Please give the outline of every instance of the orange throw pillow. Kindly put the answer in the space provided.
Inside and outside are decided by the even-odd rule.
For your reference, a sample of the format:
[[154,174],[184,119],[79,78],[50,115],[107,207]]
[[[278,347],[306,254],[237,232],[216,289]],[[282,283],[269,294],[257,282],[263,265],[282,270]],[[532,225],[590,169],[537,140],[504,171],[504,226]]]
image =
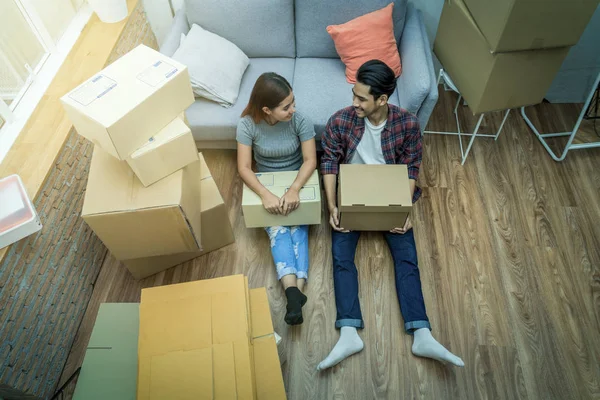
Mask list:
[[356,83],[356,72],[364,62],[374,59],[381,60],[391,68],[397,78],[401,73],[401,62],[394,34],[392,14],[394,3],[390,4],[382,9],[367,14],[340,25],[331,25],[327,27],[327,31],[333,39],[336,50],[342,61],[346,66],[346,78],[349,83]]

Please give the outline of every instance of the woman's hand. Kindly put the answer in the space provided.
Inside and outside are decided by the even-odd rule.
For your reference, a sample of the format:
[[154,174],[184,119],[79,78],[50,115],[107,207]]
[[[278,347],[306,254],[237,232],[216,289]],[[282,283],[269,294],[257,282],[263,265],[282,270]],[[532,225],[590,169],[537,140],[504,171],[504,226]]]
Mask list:
[[289,188],[285,194],[281,197],[279,205],[283,215],[287,215],[298,208],[300,203],[299,191],[293,188]]
[[280,206],[280,198],[276,196],[269,191],[265,191],[267,192],[263,195],[261,197],[264,208],[271,214],[282,214],[283,212]]

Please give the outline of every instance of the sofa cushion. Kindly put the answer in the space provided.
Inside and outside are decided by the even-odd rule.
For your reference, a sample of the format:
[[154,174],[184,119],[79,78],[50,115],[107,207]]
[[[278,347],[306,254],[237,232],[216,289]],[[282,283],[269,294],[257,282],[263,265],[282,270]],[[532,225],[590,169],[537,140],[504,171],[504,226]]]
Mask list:
[[346,78],[348,83],[355,83],[358,69],[369,60],[377,59],[382,61],[392,69],[396,78],[401,75],[401,63],[397,44],[394,36],[392,15],[394,3],[390,4],[382,9],[369,13],[340,25],[328,25],[327,31],[334,41],[336,50],[346,67]]
[[239,92],[242,77],[249,64],[249,59],[236,45],[221,37],[204,29],[195,23],[172,58],[188,67],[192,88],[196,96],[215,101],[225,107],[229,107],[236,103]]
[[326,1],[320,0],[295,0],[295,27],[296,31],[297,57],[323,57],[334,58],[338,57],[333,41],[326,30],[327,26],[341,24],[363,15],[381,9],[393,1],[394,5],[393,15],[395,40],[398,44],[403,30],[407,4],[407,0],[330,0]]
[[249,57],[295,57],[294,15],[293,0],[226,0],[185,0],[186,12],[190,27],[194,23],[234,43]]
[[[328,120],[333,113],[352,104],[352,89],[353,85],[346,82],[345,73],[345,66],[340,59],[322,58],[298,58],[296,62],[293,86],[296,102],[296,109],[311,119],[314,123],[318,141],[320,141],[320,136],[323,131]],[[390,103],[398,105],[397,89],[390,98]]]
[[213,102],[202,98],[197,99],[186,111],[186,116],[195,140],[202,141],[235,140],[236,134],[236,128],[243,110],[247,104],[253,87],[258,77],[265,72],[275,72],[286,78],[293,87],[295,58],[250,58],[250,63],[242,79],[237,102],[231,108],[224,108]]

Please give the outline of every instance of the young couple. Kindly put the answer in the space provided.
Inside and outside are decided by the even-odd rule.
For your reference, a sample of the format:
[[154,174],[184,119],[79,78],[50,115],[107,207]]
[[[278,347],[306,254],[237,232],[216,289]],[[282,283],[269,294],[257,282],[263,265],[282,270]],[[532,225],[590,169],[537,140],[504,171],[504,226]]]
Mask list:
[[[395,73],[380,60],[371,60],[362,65],[358,71],[354,87],[352,105],[337,112],[330,118],[322,135],[323,154],[320,167],[325,189],[332,235],[333,272],[337,317],[335,325],[341,331],[339,340],[331,352],[318,366],[318,370],[323,370],[362,350],[364,345],[356,330],[364,327],[358,295],[358,274],[354,260],[360,232],[346,230],[339,225],[337,202],[337,176],[340,164],[407,164],[414,203],[422,193],[416,184],[422,156],[422,138],[417,118],[403,109],[388,103],[388,99],[396,89]],[[274,73],[265,73],[258,78],[237,128],[238,156],[238,171],[244,182],[261,197],[265,208],[269,213],[287,215],[299,206],[299,191],[309,178],[316,167],[317,161],[314,128],[310,120],[295,110],[295,100],[291,86],[284,78]],[[398,227],[384,234],[394,261],[396,289],[406,332],[413,336],[412,354],[464,367],[463,361],[445,348],[433,338],[425,307],[419,273],[416,248],[410,218],[403,227]],[[266,228],[278,277],[284,287],[287,300],[286,323],[294,325],[303,323],[302,308],[308,299],[302,292],[308,276],[308,226],[275,226]],[[298,170],[297,177],[285,195],[279,199],[259,182],[252,170],[253,154],[258,172]]]

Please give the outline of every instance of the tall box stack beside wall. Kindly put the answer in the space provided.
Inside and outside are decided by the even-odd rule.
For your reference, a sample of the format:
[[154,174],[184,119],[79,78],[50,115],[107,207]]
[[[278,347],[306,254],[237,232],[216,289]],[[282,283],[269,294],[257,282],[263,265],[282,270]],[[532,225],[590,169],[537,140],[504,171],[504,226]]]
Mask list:
[[434,46],[434,52],[459,89],[473,113],[479,113],[536,104],[542,101],[571,46],[576,43],[596,8],[599,0],[580,0],[576,1],[552,0],[543,2],[527,0],[504,0],[490,1],[468,0],[445,0]]

